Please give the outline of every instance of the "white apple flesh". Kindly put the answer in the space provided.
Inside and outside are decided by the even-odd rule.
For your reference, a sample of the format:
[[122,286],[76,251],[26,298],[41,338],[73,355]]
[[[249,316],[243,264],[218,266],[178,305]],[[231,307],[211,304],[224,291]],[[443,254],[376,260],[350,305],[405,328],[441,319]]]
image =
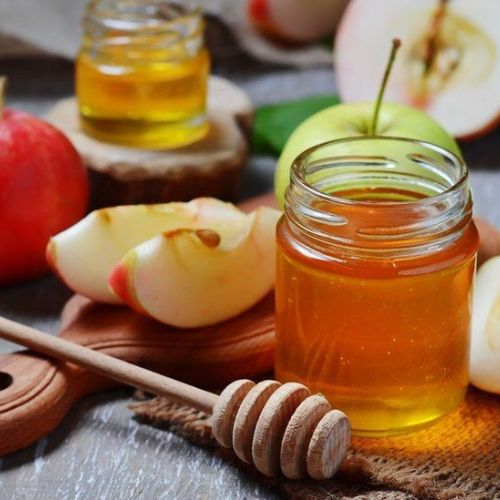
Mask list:
[[[284,193],[289,183],[290,169],[292,164],[298,155],[307,149],[325,142],[343,138],[369,135],[369,129],[373,116],[375,103],[351,103],[337,105],[321,111],[304,121],[293,133],[289,139],[280,157],[275,175],[275,191],[281,206],[284,204]],[[397,104],[383,103],[380,109],[377,130],[377,135],[384,136],[410,138],[432,143],[442,147],[460,156],[460,151],[454,139],[438,124],[424,112],[414,108]],[[391,151],[384,151],[389,157]]]
[[386,48],[391,38],[396,36],[402,39],[402,48],[386,91],[386,101],[412,105],[423,109],[455,137],[467,139],[480,135],[498,124],[500,113],[500,31],[499,27],[500,7],[498,0],[453,0],[448,3],[436,40],[435,51],[431,66],[426,69],[425,58],[425,45],[429,39],[429,31],[439,2],[435,0],[385,0],[381,2],[370,0],[351,0],[339,26],[336,38],[334,57],[338,92],[344,102],[355,102],[371,100],[375,98],[386,58]]
[[500,255],[487,261],[478,271],[476,280],[473,309],[470,368],[470,380],[472,384],[479,388],[493,393],[500,394]]
[[156,205],[146,205],[124,206],[96,210],[68,229],[50,239],[47,249],[47,258],[52,268],[67,285],[76,292],[100,302],[111,303],[121,303],[120,298],[108,287],[108,276],[112,269],[131,248],[163,232],[180,228],[198,228],[209,227],[216,223],[240,221],[244,218],[244,214],[231,204],[208,198],[200,198],[188,203],[172,203]]
[[164,323],[181,328],[191,328],[211,325],[234,317],[253,306],[273,289],[275,277],[275,228],[281,213],[277,210],[261,207],[251,214],[243,215],[240,220],[222,224],[211,225],[210,229],[196,230],[182,229],[166,232],[132,249],[114,269],[109,278],[109,284],[118,296],[131,307]]

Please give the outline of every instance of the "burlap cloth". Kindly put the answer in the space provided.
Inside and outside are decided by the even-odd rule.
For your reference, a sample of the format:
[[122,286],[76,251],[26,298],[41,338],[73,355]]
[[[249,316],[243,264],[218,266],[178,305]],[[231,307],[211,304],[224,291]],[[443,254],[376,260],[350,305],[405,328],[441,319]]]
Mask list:
[[471,388],[465,402],[461,407],[429,428],[403,437],[378,439],[354,439],[349,453],[339,472],[334,479],[321,482],[265,478],[252,468],[236,460],[231,452],[217,448],[211,431],[210,418],[205,414],[160,398],[133,403],[132,408],[138,418],[151,424],[166,428],[186,438],[197,445],[216,448],[215,452],[226,460],[236,463],[258,480],[273,487],[286,498],[324,499],[350,498],[365,499],[438,499],[467,498],[472,500],[487,499],[500,499],[500,398]]

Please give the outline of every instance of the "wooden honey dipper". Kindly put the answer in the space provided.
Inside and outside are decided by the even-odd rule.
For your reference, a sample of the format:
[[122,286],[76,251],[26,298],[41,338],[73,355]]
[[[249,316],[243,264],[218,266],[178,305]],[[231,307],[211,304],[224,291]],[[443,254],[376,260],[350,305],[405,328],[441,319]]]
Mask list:
[[337,470],[346,455],[350,440],[351,430],[348,418],[341,411],[333,410],[327,400],[321,395],[314,395],[303,385],[296,383],[281,384],[273,379],[257,383],[247,380],[238,380],[227,386],[220,396],[57,337],[42,332],[22,324],[0,317],[0,337],[61,360],[74,363],[100,375],[191,407],[212,415],[212,427],[215,438],[223,447],[232,448],[238,457],[245,462],[254,464],[259,471],[268,476],[277,476],[282,474],[291,479],[297,479],[309,476],[319,480],[330,478]]

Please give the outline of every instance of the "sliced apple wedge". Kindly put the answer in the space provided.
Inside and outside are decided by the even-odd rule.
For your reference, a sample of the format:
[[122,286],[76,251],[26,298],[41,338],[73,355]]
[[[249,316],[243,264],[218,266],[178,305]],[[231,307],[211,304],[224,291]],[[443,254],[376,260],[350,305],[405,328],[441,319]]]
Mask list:
[[338,91],[344,102],[371,101],[376,95],[391,38],[398,37],[402,39],[402,46],[386,91],[386,100],[422,108],[451,134],[462,139],[469,139],[480,135],[497,125],[500,112],[500,59],[498,55],[500,48],[500,2],[496,0],[455,0],[442,4],[437,0],[385,0],[381,2],[370,0],[351,0],[340,24],[336,39],[334,56]]
[[487,261],[478,271],[475,287],[473,310],[470,368],[470,379],[472,384],[483,390],[500,394],[500,255]]
[[242,222],[246,216],[232,204],[209,198],[200,198],[187,203],[173,203],[154,205],[121,206],[94,211],[75,225],[53,237],[47,246],[47,259],[54,270],[66,284],[76,292],[100,302],[113,303],[121,303],[120,298],[108,287],[108,276],[112,269],[131,248],[163,232],[181,228],[201,228],[218,223]]
[[261,207],[251,214],[245,215],[239,220],[208,226],[202,229],[180,229],[166,232],[132,249],[114,269],[109,278],[109,285],[123,301],[133,308],[167,324],[183,328],[201,327],[217,323],[238,315],[258,302],[273,288],[275,276],[275,230],[277,221],[281,214],[277,210]]

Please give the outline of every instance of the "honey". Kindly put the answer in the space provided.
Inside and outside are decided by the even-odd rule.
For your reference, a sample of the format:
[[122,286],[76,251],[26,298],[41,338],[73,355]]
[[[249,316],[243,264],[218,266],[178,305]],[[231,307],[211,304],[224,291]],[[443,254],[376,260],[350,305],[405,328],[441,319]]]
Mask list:
[[[294,166],[291,186],[287,195],[286,215],[278,227],[278,257],[276,291],[277,338],[276,375],[280,381],[299,381],[324,395],[350,417],[355,434],[369,437],[402,433],[426,425],[456,407],[463,399],[468,382],[468,365],[471,300],[478,236],[470,217],[471,205],[465,165],[451,154],[428,145],[396,139],[371,139],[334,142],[303,155]],[[395,160],[365,153],[378,150],[381,142],[395,149]]]
[[157,149],[180,147],[199,140],[207,134],[209,127],[206,117],[206,99],[210,57],[203,44],[204,25],[200,11],[162,3],[145,1],[121,2],[114,0],[95,0],[89,4],[84,24],[84,37],[81,51],[76,62],[76,90],[78,98],[82,128],[89,135],[103,141],[131,146]]

